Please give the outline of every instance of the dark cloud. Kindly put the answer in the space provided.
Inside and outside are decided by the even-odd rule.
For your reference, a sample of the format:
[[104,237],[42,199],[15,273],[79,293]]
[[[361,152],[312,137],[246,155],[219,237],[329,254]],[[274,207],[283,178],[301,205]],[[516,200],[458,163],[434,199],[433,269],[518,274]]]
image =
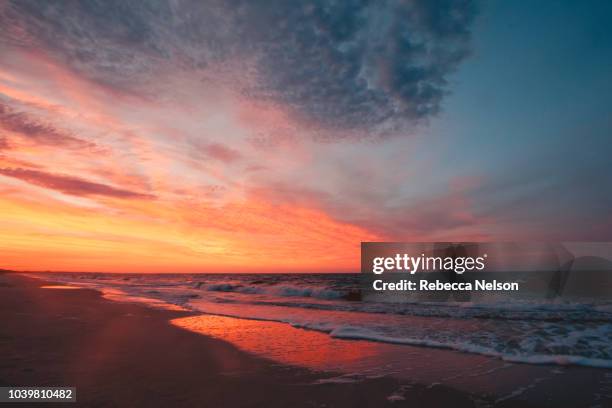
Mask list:
[[19,168],[0,168],[0,175],[16,178],[30,183],[67,194],[78,196],[103,196],[128,199],[154,199],[156,196],[122,189],[99,183],[88,181],[80,178],[64,175],[53,174],[41,171]]
[[296,115],[317,128],[382,132],[404,125],[417,123],[436,114],[448,89],[447,77],[469,53],[470,26],[477,10],[472,0],[298,1],[271,0],[258,2],[237,0],[124,2],[72,1],[45,2],[20,0],[8,3],[0,12],[0,34],[4,42],[24,46],[42,46],[91,78],[109,85],[125,89],[146,80],[156,67],[168,63],[177,69],[199,69],[214,63],[233,63],[240,60],[254,62],[259,86],[240,89],[248,96],[288,106]]
[[412,123],[435,115],[446,92],[446,78],[468,54],[469,26],[476,11],[470,1],[383,2],[343,1],[339,2],[311,3],[297,8],[294,3],[280,2],[274,7],[251,10],[256,7],[252,2],[246,9],[242,23],[245,37],[258,38],[263,46],[259,62],[264,74],[264,89],[257,95],[266,94],[272,99],[288,105],[327,127],[347,129],[380,130],[397,123]]
[[[35,143],[54,146],[78,148],[94,148],[95,144],[81,139],[64,130],[44,121],[29,113],[16,110],[4,103],[0,102],[0,128],[6,131],[17,133],[26,139]],[[2,141],[7,143],[5,138],[0,138],[0,149],[3,146]],[[5,148],[10,147],[6,143]]]

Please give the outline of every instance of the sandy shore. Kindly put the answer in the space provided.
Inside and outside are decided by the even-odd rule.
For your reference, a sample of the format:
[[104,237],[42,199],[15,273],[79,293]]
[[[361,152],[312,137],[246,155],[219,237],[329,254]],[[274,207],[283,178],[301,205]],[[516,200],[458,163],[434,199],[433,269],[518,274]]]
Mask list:
[[[97,291],[82,289],[43,289],[50,283],[16,274],[0,274],[0,386],[76,386],[78,406],[132,406],[277,407],[315,407],[422,406],[426,407],[511,406],[578,406],[583,399],[560,398],[555,388],[576,386],[576,379],[580,379],[581,392],[587,395],[602,391],[594,381],[601,376],[602,370],[574,370],[579,376],[567,377],[568,381],[555,381],[548,387],[542,387],[541,397],[528,403],[517,399],[500,399],[496,396],[460,391],[442,384],[421,384],[388,377],[341,383],[326,380],[337,377],[335,373],[322,373],[275,362],[249,354],[224,341],[179,328],[169,321],[192,316],[190,312],[154,309],[138,304],[114,302],[103,298]],[[465,359],[477,358],[420,348],[424,361],[437,355],[449,362],[448,356],[458,356]],[[538,377],[544,368],[520,365],[521,372]],[[502,377],[491,377],[491,381],[504,381]]]
[[134,304],[112,302],[104,299],[95,291],[82,289],[72,290],[44,290],[42,281],[8,273],[0,276],[0,386],[76,386],[78,404],[88,406],[150,406],[262,407],[399,406],[412,406],[416,403],[431,406],[474,406],[472,396],[443,387],[412,387],[409,393],[404,393],[404,400],[387,399],[403,387],[398,381],[391,379],[375,379],[357,383],[316,383],[325,376],[302,369],[281,365],[249,355],[222,341],[180,329],[169,324],[170,319],[187,316],[186,312],[157,310]]

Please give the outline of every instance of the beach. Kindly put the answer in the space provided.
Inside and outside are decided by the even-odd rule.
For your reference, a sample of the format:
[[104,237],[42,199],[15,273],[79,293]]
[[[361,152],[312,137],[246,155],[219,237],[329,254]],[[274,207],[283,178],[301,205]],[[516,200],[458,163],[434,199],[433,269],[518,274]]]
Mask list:
[[[206,335],[194,328],[193,321],[208,322],[212,317],[177,308],[159,308],[133,302],[118,302],[105,299],[99,291],[62,285],[13,273],[2,273],[0,280],[0,386],[73,386],[77,388],[77,406],[161,406],[260,407],[438,406],[442,407],[495,406],[610,406],[610,399],[586,400],[584,396],[606,395],[610,393],[609,385],[601,385],[610,371],[579,366],[557,375],[558,381],[536,380],[557,367],[518,364],[511,370],[493,377],[481,376],[480,381],[512,383],[520,370],[522,377],[534,377],[532,388],[537,392],[496,395],[475,385],[472,391],[452,387],[438,371],[431,371],[438,377],[421,382],[400,376],[348,376],[344,373],[315,369],[302,361],[316,359],[316,355],[286,360],[261,357],[256,351],[248,352],[249,339],[240,338],[241,331],[266,330],[277,336],[281,331],[307,340],[324,342],[323,334],[276,323],[224,317],[234,323],[229,333]],[[455,365],[480,367],[493,361],[484,357],[441,350],[404,346],[382,345],[394,354],[403,349],[424,367],[448,363],[447,376]],[[380,352],[375,342],[332,339],[339,349]],[[301,350],[294,350],[286,355],[299,355]],[[332,359],[333,352],[323,358]]]
[[[2,386],[56,386],[69,384],[77,388],[77,404],[88,406],[263,406],[269,407],[304,406],[380,406],[394,403],[387,399],[402,385],[390,379],[371,380],[366,383],[314,384],[321,377],[306,370],[283,366],[242,353],[230,344],[176,328],[169,324],[170,319],[186,316],[185,312],[155,310],[138,304],[114,303],[104,299],[94,290],[51,290],[39,289],[45,282],[12,274],[1,274],[0,279],[0,311],[2,324],[0,342],[0,382]],[[417,400],[440,404],[448,402],[456,406],[472,406],[470,396],[448,389],[416,389],[413,396]]]

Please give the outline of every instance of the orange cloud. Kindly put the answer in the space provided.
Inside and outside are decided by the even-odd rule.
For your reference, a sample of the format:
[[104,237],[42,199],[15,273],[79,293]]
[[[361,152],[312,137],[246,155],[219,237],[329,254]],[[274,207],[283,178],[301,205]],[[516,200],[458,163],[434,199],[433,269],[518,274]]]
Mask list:
[[72,271],[151,272],[238,272],[342,271],[358,269],[360,240],[375,240],[380,238],[358,227],[335,221],[320,211],[293,206],[279,206],[256,200],[232,203],[218,208],[192,205],[184,203],[128,202],[123,208],[116,199],[110,198],[104,203],[107,207],[94,210],[52,201],[42,204],[25,198],[0,199],[0,212],[4,215],[0,234],[0,263],[3,267],[24,270],[50,269]]

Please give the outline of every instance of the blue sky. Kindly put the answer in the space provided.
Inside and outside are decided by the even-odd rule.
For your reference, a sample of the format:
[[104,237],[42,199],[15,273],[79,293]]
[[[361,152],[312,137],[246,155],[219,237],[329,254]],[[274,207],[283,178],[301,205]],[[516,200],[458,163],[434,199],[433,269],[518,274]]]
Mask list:
[[484,4],[473,30],[473,54],[452,77],[452,94],[446,99],[444,113],[432,122],[431,133],[447,135],[449,145],[456,139],[456,147],[449,155],[449,172],[485,173],[492,184],[512,183],[505,188],[499,187],[480,205],[484,211],[493,211],[493,206],[499,206],[513,218],[546,228],[556,228],[558,236],[571,239],[608,236],[602,231],[595,233],[584,231],[579,223],[609,225],[612,206],[610,154],[612,150],[611,118],[612,94],[612,30],[609,24],[612,8],[610,2],[566,2],[560,1],[520,2],[489,2]]

